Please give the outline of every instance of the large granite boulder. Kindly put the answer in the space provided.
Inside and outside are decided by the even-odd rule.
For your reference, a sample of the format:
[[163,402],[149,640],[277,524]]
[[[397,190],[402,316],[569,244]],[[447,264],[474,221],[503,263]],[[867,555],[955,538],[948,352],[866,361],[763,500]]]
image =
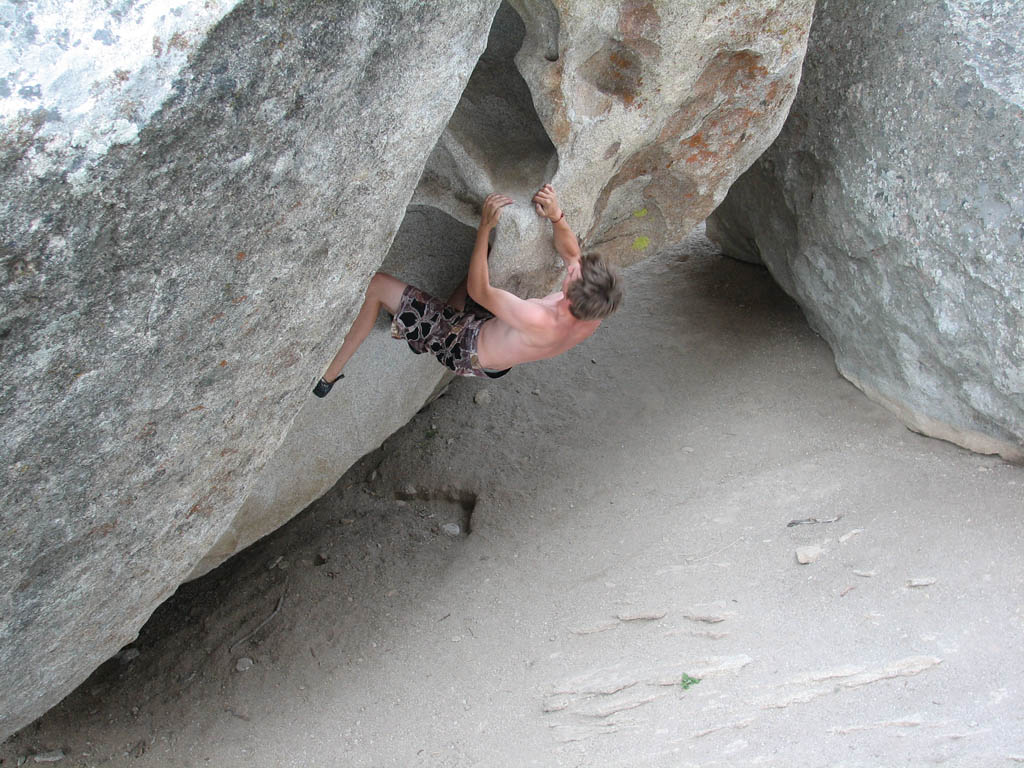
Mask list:
[[321,402],[309,390],[330,359],[359,307],[365,282],[380,265],[435,292],[447,292],[464,272],[480,199],[496,189],[520,201],[504,213],[492,259],[495,278],[520,293],[545,291],[559,279],[548,226],[527,203],[533,190],[548,180],[558,186],[570,221],[586,240],[625,264],[679,237],[710,212],[732,182],[775,137],[795,92],[811,14],[811,0],[598,3],[581,0],[497,0],[306,2],[0,2],[0,79],[3,300],[0,314],[4,548],[0,560],[0,734],[11,732],[47,708],[132,637],[154,608],[180,584],[278,526],[331,486],[355,459],[376,447],[445,383],[444,369],[376,332],[348,367],[343,388]]
[[[431,150],[451,115],[485,42],[498,1],[404,2],[214,4],[218,17],[203,16],[204,2],[185,3],[185,20],[169,7],[158,19],[97,3],[5,3],[5,50],[8,97],[17,109],[7,113],[2,147],[4,300],[2,321],[3,523],[0,666],[5,672],[0,701],[0,732],[7,733],[41,712],[131,638],[155,607],[179,585],[219,537],[288,430],[334,340],[325,333],[333,319],[351,317],[367,279],[386,253]],[[141,38],[149,57],[132,59]]]
[[840,372],[873,399],[887,406],[914,430],[1015,461],[1024,460],[1024,82],[1019,65],[1024,55],[1024,13],[1014,0],[952,0],[942,3],[872,1],[857,3],[820,2],[816,13],[801,88],[786,126],[776,143],[735,185],[708,223],[708,232],[731,255],[764,262],[833,349]]

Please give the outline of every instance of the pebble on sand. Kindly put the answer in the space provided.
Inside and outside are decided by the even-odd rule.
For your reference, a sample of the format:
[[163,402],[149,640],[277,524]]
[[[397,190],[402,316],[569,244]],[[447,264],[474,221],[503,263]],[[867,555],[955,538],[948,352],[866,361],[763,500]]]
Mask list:
[[822,547],[815,545],[796,548],[795,554],[798,563],[804,565],[816,562],[820,557],[823,552]]
[[247,657],[242,657],[237,660],[236,666],[236,671],[240,672],[244,672],[248,670],[253,667],[254,663],[252,659]]
[[66,755],[60,750],[37,754],[32,757],[35,763],[50,763],[62,761]]
[[482,389],[475,393],[473,400],[474,399],[475,404],[483,406],[491,402],[492,396],[491,392],[487,389]]

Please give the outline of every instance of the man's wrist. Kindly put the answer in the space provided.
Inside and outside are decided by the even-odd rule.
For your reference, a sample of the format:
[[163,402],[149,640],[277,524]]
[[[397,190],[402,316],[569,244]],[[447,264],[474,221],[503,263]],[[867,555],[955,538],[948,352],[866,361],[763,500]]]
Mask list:
[[559,216],[553,218],[549,217],[549,219],[554,225],[560,221],[564,220],[565,216],[564,210],[560,210]]

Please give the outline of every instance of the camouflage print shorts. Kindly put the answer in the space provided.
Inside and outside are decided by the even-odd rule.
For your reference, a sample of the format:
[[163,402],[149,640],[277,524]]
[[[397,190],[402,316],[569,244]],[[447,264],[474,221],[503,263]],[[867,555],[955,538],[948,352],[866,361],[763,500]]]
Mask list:
[[477,355],[477,339],[481,326],[494,315],[467,296],[465,310],[459,310],[409,284],[404,291],[392,323],[391,334],[395,339],[405,339],[410,347],[416,354],[431,353],[444,365],[460,376],[498,378],[509,371],[488,371],[480,365]]

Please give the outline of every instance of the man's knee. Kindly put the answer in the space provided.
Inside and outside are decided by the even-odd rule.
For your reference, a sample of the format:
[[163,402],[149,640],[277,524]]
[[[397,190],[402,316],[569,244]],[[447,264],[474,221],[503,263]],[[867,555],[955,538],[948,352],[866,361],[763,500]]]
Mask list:
[[372,277],[366,291],[367,299],[372,299],[380,302],[394,315],[407,284],[391,275],[384,272],[377,272]]

